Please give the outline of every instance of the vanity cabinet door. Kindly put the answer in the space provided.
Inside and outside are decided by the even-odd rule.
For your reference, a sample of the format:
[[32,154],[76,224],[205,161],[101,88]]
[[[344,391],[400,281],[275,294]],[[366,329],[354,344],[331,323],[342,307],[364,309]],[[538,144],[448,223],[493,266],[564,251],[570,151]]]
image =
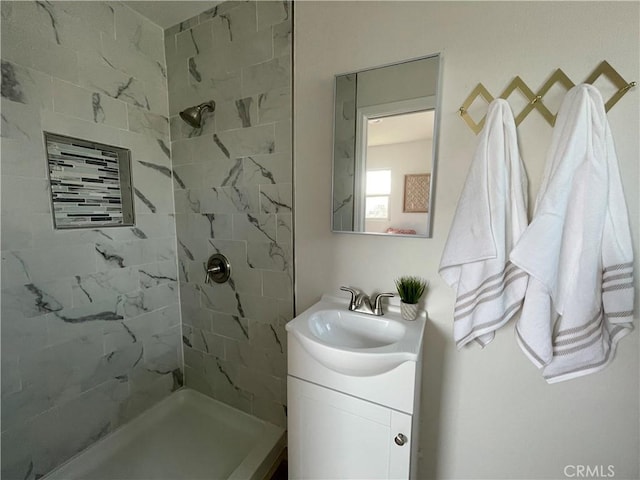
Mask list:
[[288,376],[288,431],[289,479],[408,479],[410,467],[411,416],[379,405]]

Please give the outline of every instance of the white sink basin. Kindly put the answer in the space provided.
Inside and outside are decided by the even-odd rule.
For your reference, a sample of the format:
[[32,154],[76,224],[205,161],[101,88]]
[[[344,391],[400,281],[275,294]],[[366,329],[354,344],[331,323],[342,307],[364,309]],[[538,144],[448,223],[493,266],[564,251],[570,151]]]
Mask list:
[[326,367],[339,373],[354,376],[368,376],[377,375],[388,371],[407,361],[416,361],[420,350],[426,317],[424,312],[414,321],[405,321],[401,318],[398,307],[391,306],[384,316],[376,316],[348,311],[348,300],[334,297],[324,296],[320,301],[299,315],[285,326],[287,331],[295,337],[311,357]]
[[321,310],[313,313],[309,316],[308,322],[311,333],[325,344],[353,349],[367,349],[385,346],[398,342],[407,330],[404,325],[394,320],[383,317],[379,317],[347,311],[335,310]]

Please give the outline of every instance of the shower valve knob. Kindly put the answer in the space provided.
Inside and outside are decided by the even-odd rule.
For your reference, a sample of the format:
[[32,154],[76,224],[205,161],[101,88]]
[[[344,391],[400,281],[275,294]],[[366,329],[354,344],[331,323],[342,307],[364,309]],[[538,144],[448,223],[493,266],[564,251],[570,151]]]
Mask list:
[[221,254],[214,254],[207,260],[205,282],[206,284],[213,282],[217,283],[224,283],[229,279],[231,271],[231,267],[227,258]]

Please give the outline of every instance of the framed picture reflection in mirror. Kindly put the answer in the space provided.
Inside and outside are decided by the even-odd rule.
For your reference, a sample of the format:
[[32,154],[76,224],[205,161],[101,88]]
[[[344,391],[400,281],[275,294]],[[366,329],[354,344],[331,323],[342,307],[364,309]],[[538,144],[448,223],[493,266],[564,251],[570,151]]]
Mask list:
[[427,213],[429,204],[430,188],[431,174],[427,173],[422,174],[409,174],[405,175],[404,186],[404,195],[403,212],[408,213]]

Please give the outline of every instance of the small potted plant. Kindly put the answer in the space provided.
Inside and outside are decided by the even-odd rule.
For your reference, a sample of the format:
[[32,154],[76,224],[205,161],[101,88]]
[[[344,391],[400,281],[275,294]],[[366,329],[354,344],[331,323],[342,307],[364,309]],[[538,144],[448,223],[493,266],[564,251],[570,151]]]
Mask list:
[[415,276],[402,276],[395,280],[396,287],[401,300],[401,315],[404,320],[415,320],[418,310],[418,303],[425,291],[427,285],[425,280]]

